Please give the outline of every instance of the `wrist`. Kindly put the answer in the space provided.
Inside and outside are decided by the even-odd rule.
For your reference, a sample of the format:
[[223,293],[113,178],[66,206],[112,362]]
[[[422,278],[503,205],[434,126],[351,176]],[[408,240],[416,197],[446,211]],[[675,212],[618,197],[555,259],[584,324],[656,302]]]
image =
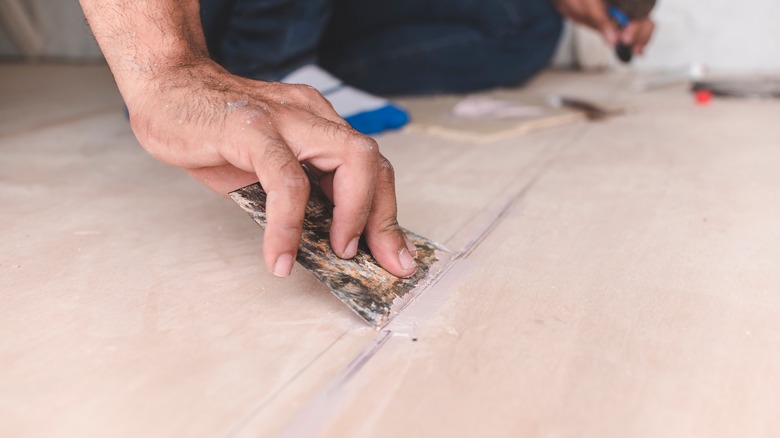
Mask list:
[[189,52],[166,52],[165,56],[155,56],[163,53],[157,53],[134,66],[118,71],[112,65],[112,70],[119,89],[127,106],[131,110],[142,107],[149,101],[165,96],[168,92],[174,89],[180,89],[194,86],[199,80],[212,75],[214,71],[223,69],[207,56]]
[[148,88],[148,84],[158,78],[188,65],[198,65],[209,62],[207,47],[199,16],[199,0],[156,0],[152,2],[140,2],[136,0],[80,0],[91,28],[102,50],[125,100],[133,101],[137,94]]

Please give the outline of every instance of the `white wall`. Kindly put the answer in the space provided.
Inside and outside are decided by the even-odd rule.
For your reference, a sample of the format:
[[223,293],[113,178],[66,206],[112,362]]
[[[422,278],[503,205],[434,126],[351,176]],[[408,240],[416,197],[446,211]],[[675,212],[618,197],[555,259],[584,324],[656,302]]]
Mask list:
[[771,70],[780,71],[780,0],[660,0],[654,16],[658,26],[656,36],[644,59],[639,59],[636,65],[641,68],[659,68],[679,66],[699,61],[716,70]]
[[[80,59],[98,59],[102,56],[96,43],[91,35],[77,0],[17,0],[24,7],[43,36],[44,42],[42,56],[46,57]],[[0,31],[0,55],[20,55],[19,49],[14,47],[13,38],[4,31]],[[7,27],[7,23],[0,19],[0,26]],[[0,17],[6,20],[13,19],[13,17]]]
[[0,56],[17,55],[19,51],[11,40],[2,22],[0,22]]

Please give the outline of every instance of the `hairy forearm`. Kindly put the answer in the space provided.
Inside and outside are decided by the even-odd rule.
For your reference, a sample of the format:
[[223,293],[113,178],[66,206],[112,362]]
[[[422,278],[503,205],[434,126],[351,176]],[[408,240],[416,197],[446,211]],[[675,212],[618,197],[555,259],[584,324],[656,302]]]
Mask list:
[[128,104],[146,89],[150,81],[156,80],[179,67],[206,62],[208,54],[199,15],[199,0],[80,0],[84,13],[114,75],[121,92]]

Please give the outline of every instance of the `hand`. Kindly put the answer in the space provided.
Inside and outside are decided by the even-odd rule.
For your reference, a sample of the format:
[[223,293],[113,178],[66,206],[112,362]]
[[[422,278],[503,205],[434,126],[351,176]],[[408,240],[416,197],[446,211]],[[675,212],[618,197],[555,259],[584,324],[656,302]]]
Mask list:
[[415,271],[414,248],[406,239],[396,220],[396,204],[392,166],[379,152],[375,141],[356,132],[336,114],[329,102],[311,87],[254,81],[233,76],[210,60],[200,18],[198,0],[157,0],[150,2],[131,0],[79,0],[93,32],[98,41],[129,109],[132,127],[142,146],[152,155],[164,162],[183,168],[217,192],[225,193],[259,180],[267,194],[264,257],[269,270],[279,276],[287,276],[292,268],[302,232],[302,223],[309,193],[309,183],[300,163],[305,162],[321,175],[321,185],[335,205],[329,240],[335,253],[344,258],[355,256],[359,236],[364,235],[375,259],[391,274],[409,278]]
[[302,223],[310,189],[308,179],[300,164],[305,163],[321,175],[322,188],[335,204],[330,235],[332,247],[340,257],[351,258],[356,254],[358,238],[363,234],[376,260],[393,275],[406,278],[415,272],[416,266],[410,254],[413,250],[396,220],[396,201],[392,166],[380,153],[374,140],[355,131],[335,112],[330,104],[319,92],[308,86],[261,82],[233,76],[207,58],[156,72],[143,91],[126,97],[133,129],[142,146],[160,161],[182,168],[212,189],[223,194],[259,180],[267,194],[267,223],[264,242],[264,257],[269,270],[280,277],[288,276],[294,262],[302,231]]
[[649,18],[631,21],[624,29],[619,29],[613,20],[609,17],[604,0],[552,0],[561,14],[576,23],[584,25],[602,34],[605,39],[611,46],[616,46],[619,42],[632,47],[635,54],[642,54],[653,33],[655,27],[653,21]]
[[655,30],[655,25],[652,19],[648,18],[631,21],[625,28],[619,31],[619,41],[632,48],[634,53],[640,55],[644,54],[645,47],[649,42]]

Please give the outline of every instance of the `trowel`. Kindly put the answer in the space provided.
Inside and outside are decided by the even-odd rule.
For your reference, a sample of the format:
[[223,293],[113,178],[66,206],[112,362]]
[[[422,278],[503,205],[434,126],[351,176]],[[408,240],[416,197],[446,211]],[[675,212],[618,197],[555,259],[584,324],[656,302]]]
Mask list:
[[[416,247],[417,272],[411,278],[398,278],[383,269],[371,255],[365,242],[360,243],[357,255],[349,260],[340,259],[331,249],[329,237],[333,206],[313,179],[304,221],[302,237],[296,261],[323,284],[339,299],[368,323],[378,329],[384,326],[438,278],[451,258],[450,252],[444,247],[430,240],[406,230],[407,237]],[[259,182],[231,192],[230,196],[264,229],[266,224],[266,194]]]

